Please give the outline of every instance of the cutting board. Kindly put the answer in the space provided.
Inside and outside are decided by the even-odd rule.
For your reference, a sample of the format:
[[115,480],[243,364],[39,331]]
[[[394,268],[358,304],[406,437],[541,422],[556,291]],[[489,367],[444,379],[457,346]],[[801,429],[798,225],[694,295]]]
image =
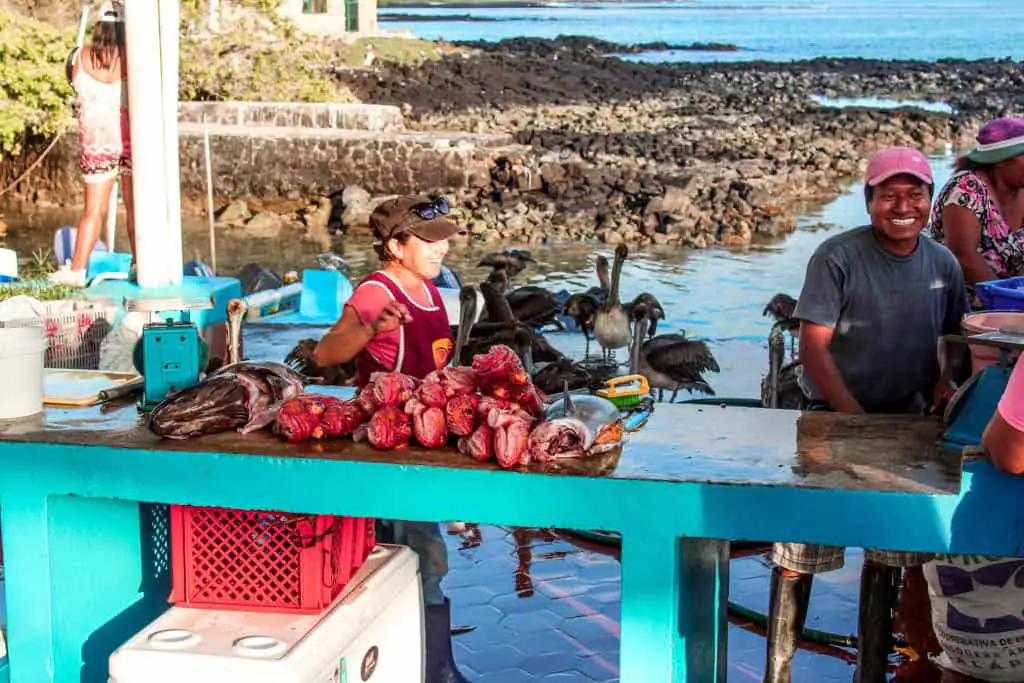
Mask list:
[[142,376],[137,373],[108,372],[95,370],[59,369],[46,368],[44,372],[44,404],[50,406],[73,407],[83,407],[96,404],[101,400],[99,395],[101,391],[114,389],[127,383],[140,380]]

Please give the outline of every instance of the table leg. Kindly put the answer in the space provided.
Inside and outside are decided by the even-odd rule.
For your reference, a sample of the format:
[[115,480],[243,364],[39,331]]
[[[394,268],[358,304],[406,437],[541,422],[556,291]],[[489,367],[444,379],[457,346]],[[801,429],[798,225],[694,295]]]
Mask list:
[[10,494],[5,496],[0,511],[0,525],[3,529],[5,565],[5,598],[7,622],[8,676],[11,683],[43,683],[53,680],[53,636],[51,616],[51,584],[47,522],[47,498],[43,495],[20,495]]
[[620,672],[622,683],[722,683],[726,680],[727,636],[728,542],[700,539],[655,538],[624,532],[622,544],[622,586]]
[[149,547],[153,533],[147,508],[141,511],[138,503],[67,496],[35,499],[5,496],[1,508],[5,550],[9,667],[10,683],[39,683],[73,681],[84,683],[105,683],[110,652],[168,607],[166,600],[169,590],[165,574],[155,576]]

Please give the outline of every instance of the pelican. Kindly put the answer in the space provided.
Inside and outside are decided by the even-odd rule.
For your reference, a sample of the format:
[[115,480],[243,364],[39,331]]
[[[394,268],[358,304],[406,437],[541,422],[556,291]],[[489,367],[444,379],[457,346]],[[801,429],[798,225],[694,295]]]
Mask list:
[[241,336],[243,321],[243,317],[247,311],[247,305],[245,301],[241,299],[231,299],[227,305],[227,330],[228,336],[227,359],[227,364],[232,364],[240,362],[242,353],[241,351],[242,341]]
[[318,343],[318,339],[308,338],[299,341],[295,347],[288,353],[284,360],[286,365],[308,377],[318,377],[323,379],[322,385],[350,386],[354,381],[356,376],[356,369],[355,358],[344,364],[323,367],[316,363],[313,356],[313,352]]
[[596,316],[607,298],[609,289],[609,266],[607,258],[603,255],[598,255],[595,267],[599,286],[589,288],[586,292],[570,295],[564,303],[562,312],[573,319],[578,328],[583,332],[586,341],[584,357],[589,356],[589,346],[595,323]]
[[506,272],[509,277],[513,277],[521,272],[526,268],[527,264],[536,262],[532,257],[530,252],[518,249],[510,248],[501,252],[497,252],[488,254],[478,263],[478,267],[490,267],[496,270],[502,270]]
[[649,323],[647,308],[641,305],[634,308],[633,315],[635,321],[630,354],[630,373],[644,375],[652,387],[659,388],[659,400],[663,399],[663,390],[668,389],[673,391],[670,402],[674,401],[680,389],[686,389],[691,393],[695,390],[714,396],[714,391],[702,376],[703,371],[719,372],[720,368],[704,341],[687,339],[684,334],[666,334],[644,341]]
[[665,312],[658,299],[651,294],[645,292],[636,296],[631,303],[625,306],[628,314],[631,314],[634,309],[639,306],[645,307],[650,326],[648,332],[648,336],[652,338],[656,335],[657,323],[665,318]]
[[799,385],[797,370],[800,365],[799,360],[793,360],[788,363],[785,362],[785,333],[778,323],[770,331],[768,339],[769,362],[767,375],[762,379],[762,405],[767,408],[802,409],[806,408],[806,399]]
[[775,321],[773,328],[779,328],[790,335],[790,357],[795,357],[794,341],[799,335],[800,321],[794,317],[797,300],[784,293],[776,293],[762,310],[762,316],[771,316]]
[[608,357],[616,349],[629,347],[631,335],[629,315],[619,300],[619,288],[622,268],[628,253],[628,249],[623,243],[616,248],[608,297],[600,311],[595,315],[594,329],[595,337]]
[[[516,319],[507,300],[493,283],[485,282],[478,287],[466,286],[460,292],[460,322],[456,337],[454,364],[469,364],[475,354],[486,352],[494,344],[504,344],[520,351],[520,355],[526,363],[555,361],[565,357],[540,335],[535,335],[531,327]],[[478,305],[482,298],[487,312],[487,321],[474,323]],[[522,351],[524,339],[529,339],[530,353],[529,362]]]

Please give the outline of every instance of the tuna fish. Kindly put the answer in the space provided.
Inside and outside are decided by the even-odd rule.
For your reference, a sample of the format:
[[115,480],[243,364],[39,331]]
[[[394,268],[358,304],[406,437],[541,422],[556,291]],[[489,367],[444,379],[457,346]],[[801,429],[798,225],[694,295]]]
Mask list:
[[182,439],[236,429],[245,434],[266,427],[273,422],[281,405],[302,392],[305,378],[284,364],[272,362],[239,362],[222,367],[193,387],[170,395],[150,413],[149,428],[163,438]]
[[556,402],[545,411],[543,421],[531,432],[528,444],[528,454],[531,461],[545,462],[560,458],[589,456],[611,450],[620,445],[623,434],[623,420],[618,408],[608,400],[591,395],[571,397],[566,390],[562,400]]

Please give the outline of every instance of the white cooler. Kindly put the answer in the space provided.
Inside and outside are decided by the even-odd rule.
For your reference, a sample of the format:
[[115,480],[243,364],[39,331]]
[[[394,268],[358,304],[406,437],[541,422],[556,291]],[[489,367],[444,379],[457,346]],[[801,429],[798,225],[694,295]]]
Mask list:
[[327,611],[314,615],[293,615],[227,610],[206,610],[172,607],[115,651],[109,659],[109,683],[350,683],[420,683],[424,680],[422,599],[417,555],[406,547],[378,545],[348,586]]

